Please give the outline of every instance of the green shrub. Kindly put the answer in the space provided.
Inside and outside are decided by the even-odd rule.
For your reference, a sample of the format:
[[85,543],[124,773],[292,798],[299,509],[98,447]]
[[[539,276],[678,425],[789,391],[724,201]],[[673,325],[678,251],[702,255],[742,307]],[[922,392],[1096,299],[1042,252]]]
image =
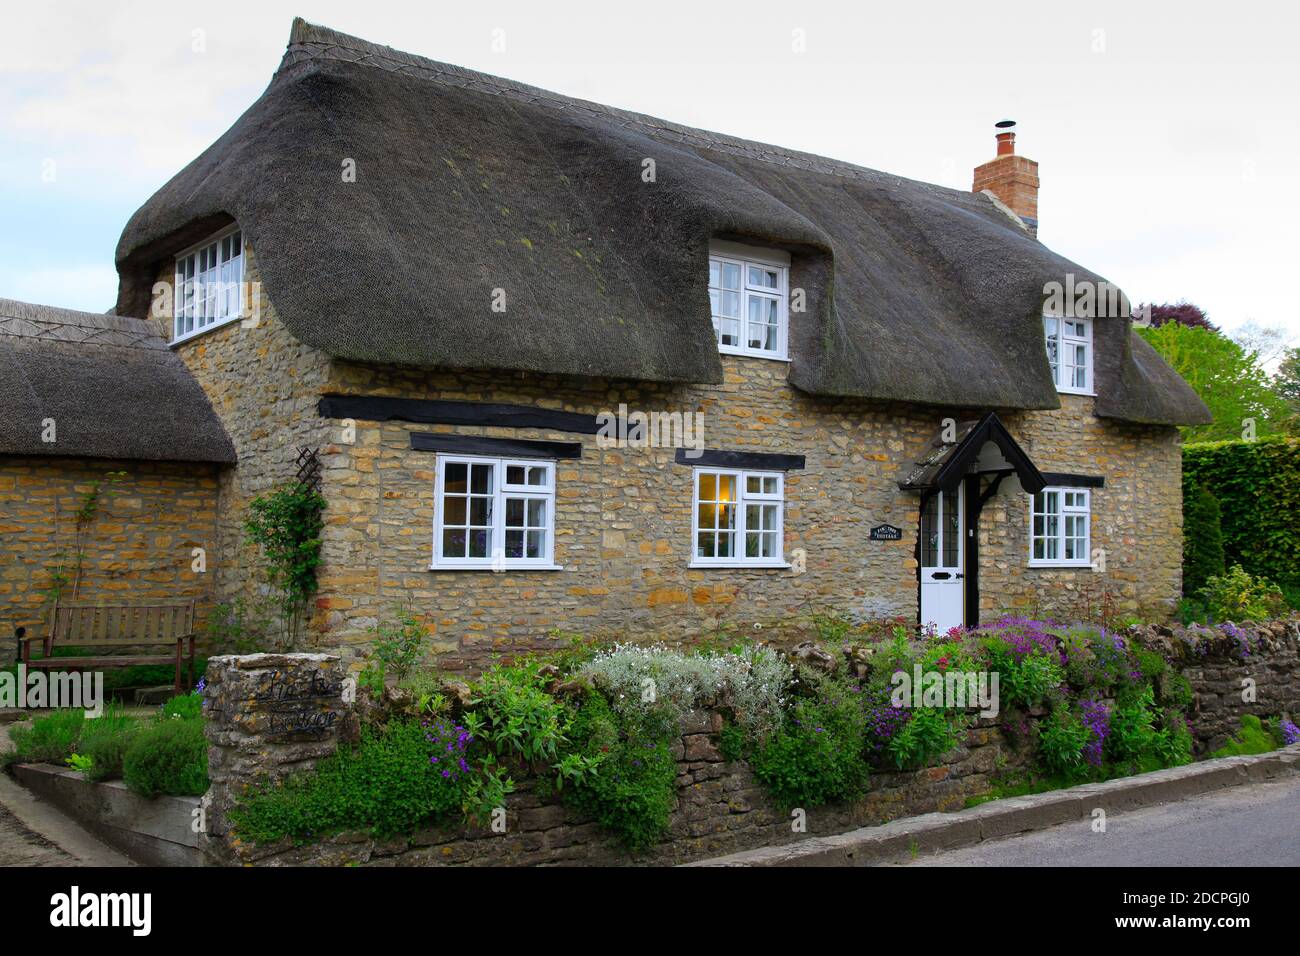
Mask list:
[[1247,714],[1240,717],[1240,730],[1226,745],[1210,754],[1209,757],[1219,757],[1261,754],[1277,749],[1278,741],[1263,725],[1259,717]]
[[1157,742],[1156,717],[1154,710],[1154,695],[1150,688],[1144,688],[1139,693],[1130,696],[1128,700],[1119,700],[1111,715],[1110,722],[1110,733],[1106,742],[1107,754],[1114,760],[1122,762],[1141,762],[1154,754]]
[[675,800],[677,768],[666,737],[655,737],[646,733],[644,722],[619,715],[601,695],[593,692],[586,695],[573,720],[571,728],[573,753],[586,758],[591,770],[563,791],[566,802],[592,817],[604,827],[616,833],[623,844],[633,851],[647,849],[661,839],[666,830]]
[[384,676],[391,673],[399,683],[404,681],[423,654],[424,644],[428,636],[428,627],[413,611],[404,610],[396,620],[383,620],[369,629],[373,641],[368,668],[372,674],[378,674],[377,683],[382,690]]
[[88,779],[94,782],[122,778],[126,751],[140,726],[140,721],[125,714],[120,704],[109,704],[99,718],[85,720],[76,746],[77,753],[90,761],[83,771]]
[[1056,691],[1067,676],[1059,661],[1052,652],[1036,649],[1022,656],[1018,655],[1006,641],[996,636],[985,637],[983,643],[990,671],[999,673],[999,695],[1002,705],[1030,707],[1040,704]]
[[962,712],[930,708],[918,708],[911,711],[911,718],[896,731],[887,748],[897,767],[907,769],[923,767],[959,746],[970,723]]
[[1228,572],[1220,576],[1211,577],[1199,593],[1208,611],[1216,621],[1232,621],[1237,622],[1269,619],[1281,615],[1285,607],[1285,600],[1280,589],[1270,581],[1250,574],[1239,565],[1234,565]]
[[188,719],[193,720],[202,718],[202,710],[203,696],[195,691],[173,697],[160,706],[160,715],[161,719]]
[[1181,713],[1173,709],[1165,711],[1163,718],[1163,726],[1157,733],[1155,752],[1162,766],[1169,767],[1184,765],[1191,762],[1194,742],[1190,727]]
[[824,679],[817,688],[817,697],[797,699],[784,726],[767,738],[756,743],[751,759],[754,772],[781,806],[810,808],[835,800],[852,800],[866,791],[869,769],[863,755],[865,717],[860,694],[834,680]]
[[1211,577],[1223,574],[1226,569],[1219,502],[1213,493],[1203,485],[1193,482],[1184,492],[1183,509],[1184,521],[1183,544],[1183,594],[1195,595]]
[[434,756],[446,757],[444,741],[452,743],[456,753],[467,754],[458,744],[462,729],[445,722],[392,721],[381,731],[363,728],[360,742],[318,762],[314,770],[295,774],[274,785],[260,788],[244,797],[230,813],[238,835],[258,843],[273,842],[287,836],[301,842],[348,830],[364,830],[379,838],[412,831],[424,824],[440,821],[460,807],[466,772],[431,762]]
[[473,737],[488,744],[498,757],[517,757],[526,762],[552,763],[558,760],[561,748],[567,743],[566,733],[569,717],[564,705],[545,692],[535,662],[512,667],[498,666],[485,673],[472,687],[477,709],[465,715],[466,726]]
[[123,755],[122,776],[128,788],[148,798],[162,794],[183,795],[202,795],[208,788],[207,745],[201,720],[175,718],[155,721],[144,725],[132,737]]
[[1041,761],[1050,773],[1072,777],[1087,769],[1083,751],[1091,738],[1091,732],[1075,709],[1062,703],[1054,707],[1050,715],[1041,725],[1039,731],[1038,754]]

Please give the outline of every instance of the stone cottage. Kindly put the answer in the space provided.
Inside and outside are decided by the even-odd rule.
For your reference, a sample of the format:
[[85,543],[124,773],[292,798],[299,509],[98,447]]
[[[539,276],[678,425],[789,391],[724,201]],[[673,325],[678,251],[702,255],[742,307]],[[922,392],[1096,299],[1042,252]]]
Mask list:
[[[396,51],[298,20],[271,85],[228,132],[155,194],[128,222],[117,250],[119,322],[154,326],[194,382],[130,424],[146,436],[163,415],[218,419],[238,458],[231,466],[215,448],[183,451],[196,480],[216,483],[207,581],[216,600],[254,593],[256,560],[241,543],[240,523],[250,498],[292,478],[300,448],[318,452],[327,507],[320,586],[308,631],[313,646],[347,648],[399,605],[423,614],[446,666],[471,666],[494,653],[548,645],[551,630],[680,638],[725,625],[772,624],[813,610],[903,617],[947,628],[1010,609],[1067,614],[1102,595],[1134,613],[1167,616],[1181,591],[1180,425],[1209,420],[1198,397],[1131,329],[1131,310],[1115,288],[1036,241],[1038,165],[1016,154],[1009,125],[998,132],[997,157],[975,171],[975,191],[961,192],[590,103]],[[32,426],[0,422],[9,455]]]

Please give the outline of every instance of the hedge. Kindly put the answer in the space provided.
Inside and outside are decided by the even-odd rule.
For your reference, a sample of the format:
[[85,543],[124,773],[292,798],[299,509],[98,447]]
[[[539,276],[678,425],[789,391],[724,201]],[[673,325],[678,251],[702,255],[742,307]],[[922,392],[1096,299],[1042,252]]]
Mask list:
[[1189,596],[1195,596],[1211,577],[1224,574],[1226,569],[1221,520],[1221,508],[1215,495],[1203,485],[1194,484],[1184,489],[1183,508],[1183,594]]
[[1227,565],[1238,564],[1254,575],[1262,575],[1280,584],[1293,584],[1300,580],[1300,440],[1269,436],[1255,441],[1230,441],[1190,444],[1183,448],[1183,481],[1185,525],[1190,533],[1203,524],[1205,502],[1199,489],[1207,489],[1219,505],[1224,555]]

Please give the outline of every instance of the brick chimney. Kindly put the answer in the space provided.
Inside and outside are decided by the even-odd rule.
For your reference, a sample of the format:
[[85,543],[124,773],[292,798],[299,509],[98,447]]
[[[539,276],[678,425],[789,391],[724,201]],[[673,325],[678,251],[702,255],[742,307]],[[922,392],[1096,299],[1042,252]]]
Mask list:
[[973,192],[990,191],[1025,223],[1031,234],[1036,236],[1038,220],[1037,200],[1039,187],[1038,163],[1015,154],[1015,121],[1003,120],[996,124],[997,154],[995,158],[977,167],[974,172]]

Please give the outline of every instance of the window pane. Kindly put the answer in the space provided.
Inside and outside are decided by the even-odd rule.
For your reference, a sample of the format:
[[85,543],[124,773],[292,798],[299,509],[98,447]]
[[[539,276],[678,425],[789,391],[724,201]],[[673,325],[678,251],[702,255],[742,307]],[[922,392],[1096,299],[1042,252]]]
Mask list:
[[505,558],[520,558],[524,556],[524,531],[507,530],[505,536]]
[[748,284],[752,286],[775,289],[779,288],[779,273],[775,270],[750,265],[748,269]]
[[721,268],[719,263],[715,260],[710,260],[709,265],[709,286],[716,288],[720,285]]
[[444,490],[449,493],[456,493],[463,494],[467,491],[466,482],[468,465],[462,463],[449,463],[445,466],[444,479]]
[[492,479],[494,472],[494,466],[487,464],[473,464],[471,472],[471,491],[476,494],[493,494]]
[[470,525],[478,527],[490,527],[491,521],[493,499],[484,497],[471,497],[470,502]]
[[717,556],[721,558],[724,557],[734,557],[734,542],[735,536],[734,532],[720,532],[717,536]]
[[526,470],[524,466],[516,465],[509,465],[506,469],[506,483],[512,485],[521,485],[525,484],[525,480]]
[[700,532],[697,536],[697,546],[696,553],[698,557],[714,557],[715,540],[716,536],[713,532]]
[[445,557],[465,557],[466,531],[458,529],[446,529],[443,533],[442,552]]
[[730,502],[736,499],[735,485],[736,475],[724,474],[718,476],[717,487],[718,485],[718,500],[724,502]]
[[938,560],[938,496],[934,495],[927,500],[921,514],[921,537],[922,567],[936,567]]
[[733,529],[735,526],[736,515],[735,510],[735,506],[731,504],[719,504],[717,507],[717,527],[724,529]]
[[959,516],[957,502],[955,498],[945,495],[943,501],[944,510],[943,519],[944,532],[943,541],[944,567],[956,567],[958,563],[958,550],[960,542],[960,531],[958,525]]
[[522,527],[524,524],[524,513],[525,503],[523,499],[513,498],[506,498],[506,504],[505,523],[507,527]]
[[776,300],[752,295],[748,301],[748,315],[749,319],[747,345],[751,349],[775,351],[777,347],[778,315],[778,304]]
[[527,507],[528,526],[532,528],[542,528],[546,526],[546,501],[542,500],[528,500]]
[[462,526],[466,525],[466,499],[462,497],[446,496],[443,503],[443,525]]
[[528,478],[527,483],[531,486],[536,486],[545,487],[548,483],[548,468],[538,466],[528,468]]
[[545,557],[545,552],[546,530],[536,529],[527,531],[527,546],[526,557],[531,558],[541,558]]
[[721,293],[721,304],[720,315],[731,318],[739,318],[741,311],[741,297],[739,292],[725,291]]
[[486,530],[474,530],[469,533],[469,557],[476,558],[485,558],[489,557],[489,549],[490,531]]
[[741,270],[739,265],[730,263],[723,263],[721,270],[721,286],[725,289],[729,289],[738,290],[741,285]]

